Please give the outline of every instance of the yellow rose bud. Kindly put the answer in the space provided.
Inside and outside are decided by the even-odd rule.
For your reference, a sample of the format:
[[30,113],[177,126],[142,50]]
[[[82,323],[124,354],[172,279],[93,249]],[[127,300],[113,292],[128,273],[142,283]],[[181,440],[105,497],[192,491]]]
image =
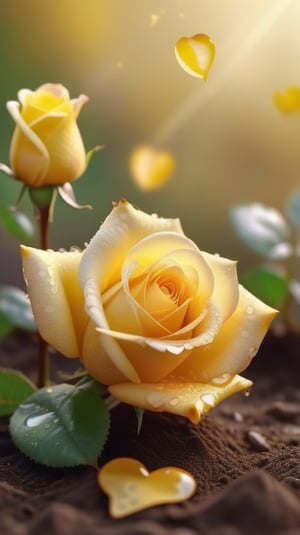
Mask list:
[[235,262],[202,251],[184,235],[179,220],[161,218],[138,211],[125,201],[121,201],[112,211],[89,244],[84,252],[52,252],[23,247],[23,266],[34,314],[43,338],[66,356],[80,357],[87,371],[100,382],[109,385],[109,390],[117,399],[142,408],[158,411],[166,411],[185,416],[193,422],[198,422],[202,414],[233,393],[250,388],[252,382],[237,375],[246,368],[254,356],[276,312],[244,289],[238,282]]
[[70,99],[68,90],[60,84],[52,84],[48,83],[39,87],[35,92],[25,89],[19,90],[18,97],[20,102],[14,101],[7,102],[7,108],[16,124],[10,147],[10,164],[15,177],[31,187],[39,187],[49,185],[60,185],[74,180],[81,176],[87,165],[87,160],[84,146],[76,121],[82,107],[89,98],[82,94],[76,99]]

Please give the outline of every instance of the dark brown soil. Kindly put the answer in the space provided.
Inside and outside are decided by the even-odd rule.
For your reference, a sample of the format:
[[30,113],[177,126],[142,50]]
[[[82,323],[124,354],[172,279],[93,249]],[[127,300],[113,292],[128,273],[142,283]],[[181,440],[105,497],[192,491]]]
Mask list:
[[[4,535],[184,535],[300,535],[300,339],[293,335],[277,339],[270,333],[266,338],[257,357],[244,375],[256,381],[249,398],[239,394],[231,398],[212,411],[196,426],[182,418],[164,414],[146,413],[140,435],[136,436],[136,419],[132,408],[123,405],[114,410],[111,434],[99,464],[117,456],[132,456],[144,463],[150,470],[171,465],[185,468],[194,475],[198,483],[198,491],[193,498],[182,504],[154,507],[121,520],[113,520],[108,516],[106,498],[97,487],[95,470],[88,467],[72,469],[49,469],[38,465],[23,456],[11,442],[6,421],[0,419],[0,533]],[[0,348],[0,366],[20,368],[34,378],[36,352],[35,339],[23,333],[16,333],[4,341]],[[54,354],[52,359],[55,370],[71,362]]]

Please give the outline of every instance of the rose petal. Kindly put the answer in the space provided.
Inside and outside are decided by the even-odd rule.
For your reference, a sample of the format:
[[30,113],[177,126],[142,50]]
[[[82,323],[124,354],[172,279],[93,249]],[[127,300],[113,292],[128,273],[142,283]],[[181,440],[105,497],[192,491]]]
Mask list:
[[130,172],[136,184],[144,191],[152,191],[159,188],[169,180],[175,169],[175,160],[173,156],[170,152],[162,150],[158,150],[153,147],[145,145],[143,145],[136,148],[131,154],[129,162]]
[[118,400],[137,407],[159,412],[164,411],[186,417],[195,424],[199,422],[203,414],[210,410],[223,400],[237,392],[249,390],[252,385],[252,382],[238,375],[225,375],[221,377],[215,377],[211,382],[206,384],[196,383],[170,383],[133,385],[129,383],[116,384],[109,387],[110,393]]
[[22,246],[21,251],[23,260],[24,274],[26,279],[28,291],[36,321],[42,337],[64,355],[70,357],[81,357],[83,338],[89,317],[85,314],[83,295],[77,279],[79,263],[83,254],[77,251],[63,252],[44,251],[28,247]]
[[292,114],[300,111],[300,87],[296,86],[290,86],[282,93],[274,93],[274,101],[277,108],[282,112],[286,114]]
[[221,314],[224,321],[231,316],[237,305],[239,298],[239,287],[236,267],[238,262],[214,255],[201,251],[201,255],[205,260],[212,271],[214,279],[214,287],[212,295],[212,299],[216,304]]
[[156,505],[181,502],[191,497],[194,493],[196,489],[196,482],[192,475],[188,472],[179,468],[173,467],[162,467],[150,473],[143,464],[132,458],[115,458],[104,465],[100,470],[98,474],[98,481],[100,488],[109,496],[109,509],[110,515],[114,518],[121,518]]
[[89,100],[89,99],[86,95],[82,94],[77,98],[71,100],[72,106],[73,104],[74,118],[77,119],[84,104],[88,102]]
[[222,318],[216,306],[212,303],[210,303],[207,308],[207,312],[204,316],[200,316],[201,322],[198,326],[198,334],[197,334],[191,338],[177,340],[176,337],[177,333],[176,333],[165,338],[152,338],[144,336],[126,333],[98,327],[95,329],[102,334],[106,334],[115,338],[121,341],[127,341],[149,347],[159,352],[170,352],[171,354],[178,355],[186,350],[191,350],[199,346],[210,344],[216,336],[222,323]]
[[239,373],[247,367],[256,353],[266,333],[271,322],[278,312],[266,305],[242,287],[240,285],[240,296],[238,305],[235,311],[232,315],[223,325],[212,343],[205,347],[197,346],[183,364],[178,367],[172,374],[171,380],[191,381],[191,380],[204,382],[208,381],[213,377],[226,373],[234,374]]
[[92,206],[87,204],[88,205],[79,205],[76,199],[74,191],[72,186],[71,183],[67,182],[57,188],[60,195],[64,202],[73,208],[78,209],[87,209],[92,210]]
[[189,38],[183,37],[178,40],[175,46],[175,56],[180,66],[189,74],[199,78],[206,79],[207,76],[214,59],[215,53],[215,46],[210,37],[204,34],[197,34]]
[[[33,93],[40,93],[44,94],[45,92],[53,95],[57,98],[63,98],[64,100],[68,100],[70,99],[70,95],[68,89],[61,84],[59,83],[45,83],[38,87],[36,91]],[[19,98],[19,93],[18,96]]]
[[203,310],[212,294],[214,283],[213,275],[212,271],[197,247],[193,242],[183,235],[177,233],[167,232],[160,233],[146,237],[129,250],[124,263],[123,276],[124,285],[127,284],[124,274],[128,275],[126,270],[128,266],[136,266],[137,272],[144,268],[155,270],[155,264],[157,261],[157,269],[164,266],[179,266],[181,270],[185,273],[185,284],[187,288],[193,281],[191,276],[194,272],[196,275],[194,283],[187,293],[187,297],[191,297],[193,291],[194,300],[190,307],[194,310],[189,315],[187,322],[192,320]]
[[123,200],[113,207],[113,209],[89,244],[87,249],[84,254],[80,268],[80,279],[83,288],[88,279],[92,278],[98,281],[99,285],[99,291],[102,293],[121,279],[121,269],[128,250],[143,238],[156,232],[169,231],[173,231],[183,234],[179,219],[166,219],[147,214],[134,208],[131,204]]
[[[32,186],[37,186],[42,182],[44,177],[48,170],[50,161],[49,153],[46,147],[39,137],[28,125],[23,119],[20,113],[20,106],[18,102],[12,101],[7,101],[7,109],[14,120],[19,129],[16,129],[13,135],[10,147],[10,159],[12,168],[15,176],[18,177],[20,174],[18,170],[20,164],[21,165],[22,171],[22,179],[25,183],[27,178],[24,174],[24,169],[28,168],[28,180]],[[18,156],[17,161],[15,158],[15,147],[18,147]],[[26,155],[30,153],[30,160],[26,162]],[[24,155],[21,163],[20,161],[20,154]]]
[[135,208],[124,200],[116,205],[90,243],[83,256],[80,266],[79,276],[84,293],[86,310],[97,326],[105,329],[109,329],[100,295],[116,283],[120,281],[122,265],[129,248],[136,244],[139,240],[152,233],[167,230],[182,232],[180,221],[176,219],[167,219],[155,217],[135,209]]
[[[122,382],[128,380],[127,375],[131,374],[124,375],[117,366],[115,366],[113,362],[102,343],[104,338],[96,332],[94,323],[90,320],[86,329],[82,349],[82,358],[85,369],[89,374],[101,383],[107,385]],[[137,377],[135,382],[139,382],[139,378]]]
[[[140,382],[139,376],[125,354],[121,347],[116,340],[109,336],[103,336],[101,339],[101,344],[114,365],[124,377],[136,383]],[[85,289],[85,303],[88,308],[89,314],[94,322],[94,317],[101,321],[107,322],[106,316],[104,315],[103,308],[103,303],[99,301],[99,293],[97,281],[91,279],[86,282]],[[100,360],[96,367],[101,366],[101,362]],[[103,320],[100,315],[102,310],[103,316]],[[87,363],[89,360],[89,355],[87,355]],[[100,333],[107,335],[106,331],[105,333]],[[85,361],[85,354],[84,359]]]

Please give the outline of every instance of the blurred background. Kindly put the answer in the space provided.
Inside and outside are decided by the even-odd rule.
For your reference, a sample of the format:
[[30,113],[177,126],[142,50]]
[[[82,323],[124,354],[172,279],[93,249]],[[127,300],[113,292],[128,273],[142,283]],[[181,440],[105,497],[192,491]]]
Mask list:
[[[0,161],[8,163],[9,146],[14,124],[6,110],[6,100],[16,100],[19,88],[33,89],[46,82],[60,82],[68,88],[73,99],[83,92],[91,98],[80,114],[79,125],[87,150],[98,144],[104,144],[106,148],[95,155],[85,175],[73,184],[78,203],[93,203],[94,211],[75,211],[58,200],[50,239],[52,248],[84,245],[93,235],[110,210],[112,202],[124,197],[143,210],[166,217],[180,217],[185,231],[202,249],[240,260],[240,269],[251,265],[252,257],[233,230],[229,218],[229,208],[239,203],[258,201],[282,210],[287,197],[300,182],[300,115],[285,116],[274,107],[273,94],[291,85],[300,85],[300,4],[299,0],[129,0],[0,0],[0,65],[1,79],[0,102]],[[128,160],[131,150],[141,142],[172,150],[178,164],[173,179],[161,189],[145,194],[132,181],[128,171]],[[174,54],[175,43],[181,36],[189,37],[197,33],[207,33],[216,44],[216,57],[206,81],[191,77],[179,67]],[[17,241],[0,228],[1,248],[0,283],[23,285]],[[20,190],[20,184],[0,173],[0,205],[14,205]],[[21,210],[32,216],[32,207],[26,195],[19,206]]]

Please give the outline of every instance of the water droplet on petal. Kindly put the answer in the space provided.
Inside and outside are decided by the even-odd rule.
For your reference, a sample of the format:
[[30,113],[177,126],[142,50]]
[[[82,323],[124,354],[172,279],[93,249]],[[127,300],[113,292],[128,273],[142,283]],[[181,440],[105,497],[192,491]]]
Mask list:
[[227,373],[224,374],[217,377],[214,377],[211,381],[213,384],[218,385],[223,385],[225,383],[230,379],[231,375]]
[[215,404],[215,396],[213,394],[209,393],[201,395],[200,399],[207,405],[210,405],[208,406],[213,407]]
[[251,358],[252,358],[256,355],[258,348],[254,346],[253,346],[249,348],[248,352],[248,356]]
[[174,398],[169,401],[170,406],[174,407],[178,405],[180,400],[178,399],[180,398]]
[[152,392],[148,394],[146,398],[149,404],[154,408],[158,408],[163,404],[165,400],[165,396],[158,392]]

